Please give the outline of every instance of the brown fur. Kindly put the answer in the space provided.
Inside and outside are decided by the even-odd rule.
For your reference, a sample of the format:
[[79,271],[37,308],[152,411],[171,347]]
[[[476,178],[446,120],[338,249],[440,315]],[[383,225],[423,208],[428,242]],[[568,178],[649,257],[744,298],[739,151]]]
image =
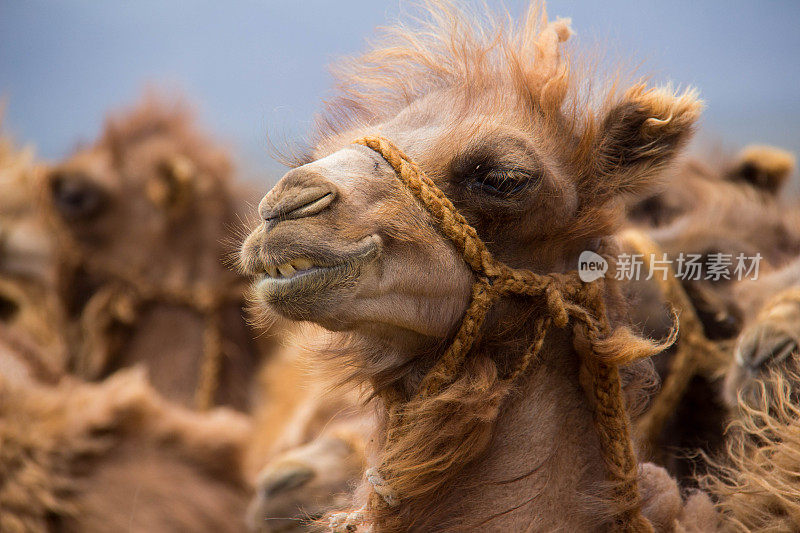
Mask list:
[[800,495],[797,489],[797,473],[800,466],[800,412],[796,405],[796,391],[797,375],[771,372],[754,385],[762,388],[761,400],[750,405],[740,402],[735,421],[730,430],[731,434],[726,456],[715,463],[715,470],[702,480],[703,486],[718,499],[717,507],[731,531],[797,531],[800,526]]
[[[765,387],[760,380],[764,376],[776,371],[784,376],[781,386],[791,384],[800,371],[798,367],[798,348],[800,341],[800,259],[796,259],[787,266],[756,281],[752,281],[739,285],[735,291],[748,310],[748,323],[739,336],[733,351],[734,355],[726,375],[724,396],[729,406],[735,407],[739,401],[749,405],[758,405],[768,400],[760,397]],[[771,391],[772,380],[765,380],[767,391],[780,399],[782,391]],[[795,388],[800,392],[800,385],[795,384]]]
[[133,530],[160,531],[240,531],[247,493],[240,462],[249,427],[239,415],[223,410],[197,415],[163,401],[145,381],[141,371],[131,370],[115,375],[101,384],[86,384],[67,378],[55,387],[33,384],[14,384],[4,379],[0,384],[0,470],[0,530],[29,532],[74,531],[89,532]]
[[[731,280],[682,280],[682,285],[703,324],[705,335],[710,339],[731,345],[747,321],[752,309],[759,309],[751,298],[770,293],[765,286],[750,289],[752,296],[745,296],[743,288],[752,285],[759,286],[772,270],[783,265],[800,251],[800,226],[794,220],[798,212],[795,207],[782,205],[773,198],[721,180],[700,180],[701,185],[692,190],[702,191],[700,205],[667,226],[650,230],[650,234],[675,265],[679,254],[699,254],[705,263],[715,253],[731,254],[732,259],[731,274],[738,254],[749,256],[760,254],[759,281],[738,283],[733,275]],[[695,471],[704,468],[694,452],[699,449],[711,453],[723,447],[723,432],[727,418],[727,410],[721,396],[723,385],[720,372],[717,376],[699,375],[692,380],[672,420],[664,429],[659,448],[650,452],[684,483],[692,484]],[[658,289],[653,289],[654,282],[639,281],[629,290],[639,293],[637,302],[632,308],[632,322],[641,325],[647,335],[662,335],[667,322],[666,304]],[[663,381],[667,376],[676,347],[656,357],[655,364]]]
[[25,353],[30,364],[36,367],[40,378],[64,373],[67,364],[66,346],[62,329],[63,319],[54,290],[56,274],[53,258],[53,241],[36,208],[35,178],[36,168],[32,150],[19,150],[7,136],[0,136],[0,323],[6,332],[4,336],[16,338],[12,343],[24,343],[27,347],[17,353]]

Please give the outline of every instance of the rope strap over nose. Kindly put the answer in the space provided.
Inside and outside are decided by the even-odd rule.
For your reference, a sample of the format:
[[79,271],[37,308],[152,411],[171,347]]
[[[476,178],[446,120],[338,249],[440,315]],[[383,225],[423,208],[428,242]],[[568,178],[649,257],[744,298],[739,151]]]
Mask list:
[[[464,360],[479,337],[482,326],[492,305],[503,296],[516,295],[533,297],[545,311],[533,323],[533,340],[507,379],[516,380],[537,356],[551,327],[566,328],[572,320],[574,345],[591,380],[585,387],[592,407],[601,450],[619,507],[618,530],[634,532],[653,531],[652,525],[641,515],[637,479],[637,468],[617,365],[604,361],[597,344],[612,335],[603,301],[604,286],[602,279],[589,283],[582,282],[575,271],[542,275],[526,270],[513,269],[493,257],[477,233],[446,196],[404,152],[387,139],[377,136],[369,136],[353,141],[380,154],[394,170],[398,178],[427,210],[444,236],[451,241],[476,276],[470,302],[452,342],[421,382],[416,398],[424,399],[437,395],[456,380],[463,368]],[[392,465],[383,463],[378,469],[370,469],[367,474],[374,490],[371,505],[394,507],[402,504],[402,495],[392,491]],[[387,393],[383,397],[389,412],[387,441],[399,438],[403,430],[402,399],[397,393]],[[337,515],[337,527],[352,531],[358,526],[353,522],[352,528]]]

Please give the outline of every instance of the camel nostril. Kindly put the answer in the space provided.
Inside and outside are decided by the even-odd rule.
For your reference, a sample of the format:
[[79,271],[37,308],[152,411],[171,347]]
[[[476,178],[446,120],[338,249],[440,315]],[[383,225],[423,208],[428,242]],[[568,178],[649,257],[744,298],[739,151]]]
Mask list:
[[265,209],[261,214],[262,218],[268,222],[275,219],[286,220],[308,217],[315,215],[330,205],[336,197],[336,193],[326,187],[314,187],[306,189],[294,189],[284,192],[278,200],[277,204],[270,209]]
[[258,207],[258,213],[264,221],[269,222],[276,220],[288,220],[313,216],[328,207],[336,198],[336,188],[332,185],[320,180],[314,180],[313,184],[306,182],[298,183],[291,181],[286,186],[279,185],[264,197]]
[[315,472],[311,468],[304,466],[293,466],[293,467],[279,470],[264,478],[261,483],[261,491],[264,497],[271,497],[304,486],[316,476]]

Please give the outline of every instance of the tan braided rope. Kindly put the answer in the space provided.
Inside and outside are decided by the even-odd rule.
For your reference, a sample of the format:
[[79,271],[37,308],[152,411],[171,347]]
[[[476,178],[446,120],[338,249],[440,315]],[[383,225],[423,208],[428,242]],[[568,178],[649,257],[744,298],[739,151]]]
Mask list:
[[[673,416],[693,377],[697,375],[703,375],[711,379],[716,378],[727,365],[729,357],[721,345],[707,338],[702,324],[693,305],[671,267],[667,263],[663,277],[653,276],[659,284],[667,302],[675,308],[679,316],[680,329],[676,353],[670,362],[669,372],[659,392],[648,411],[637,421],[636,431],[642,445],[652,452],[656,451],[659,438],[668,420]],[[628,230],[619,235],[622,240],[632,245],[638,253],[642,254],[645,266],[649,268],[651,264],[651,258],[662,256],[662,252],[656,243],[640,230]]]
[[[515,294],[536,297],[545,305],[546,315],[534,322],[534,340],[508,379],[517,379],[536,357],[551,326],[566,327],[573,318],[574,347],[591,377],[591,384],[586,391],[590,398],[601,450],[620,510],[618,530],[632,532],[653,531],[652,525],[642,516],[637,481],[637,464],[630,436],[629,422],[623,399],[618,368],[603,362],[597,357],[593,344],[609,335],[610,329],[603,301],[603,279],[588,284],[581,281],[576,273],[539,275],[527,270],[515,270],[495,259],[472,227],[444,194],[411,159],[389,140],[375,135],[353,141],[373,150],[382,156],[393,169],[399,179],[428,211],[442,232],[454,245],[476,276],[470,303],[455,336],[443,355],[423,379],[417,394],[417,398],[424,399],[439,393],[457,378],[463,362],[478,337],[487,313],[495,301],[505,295]],[[389,413],[387,440],[397,439],[402,430],[401,399],[397,393],[384,395]],[[383,464],[371,475],[379,481],[380,493],[374,492],[369,505],[376,506],[388,505],[384,492],[391,494],[392,464]],[[364,521],[364,513],[358,512],[336,515],[335,531],[352,531],[358,525],[347,521]],[[391,501],[403,496],[392,494]]]

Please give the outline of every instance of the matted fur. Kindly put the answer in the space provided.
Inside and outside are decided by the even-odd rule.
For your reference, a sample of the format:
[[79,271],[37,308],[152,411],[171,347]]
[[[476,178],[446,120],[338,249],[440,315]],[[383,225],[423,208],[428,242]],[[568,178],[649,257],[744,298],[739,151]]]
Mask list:
[[773,371],[758,384],[761,390],[757,400],[739,401],[738,410],[729,432],[730,436],[725,457],[712,462],[714,472],[703,477],[700,484],[718,500],[717,507],[729,529],[742,531],[777,532],[797,531],[800,527],[800,409],[797,405],[795,385],[800,377],[795,374],[788,376]]
[[88,532],[134,530],[161,531],[241,531],[248,489],[241,476],[241,456],[250,426],[241,416],[222,409],[201,415],[168,404],[147,384],[143,371],[130,370],[118,373],[101,384],[86,384],[66,377],[57,387],[0,381],[0,531],[13,532],[81,531]]

